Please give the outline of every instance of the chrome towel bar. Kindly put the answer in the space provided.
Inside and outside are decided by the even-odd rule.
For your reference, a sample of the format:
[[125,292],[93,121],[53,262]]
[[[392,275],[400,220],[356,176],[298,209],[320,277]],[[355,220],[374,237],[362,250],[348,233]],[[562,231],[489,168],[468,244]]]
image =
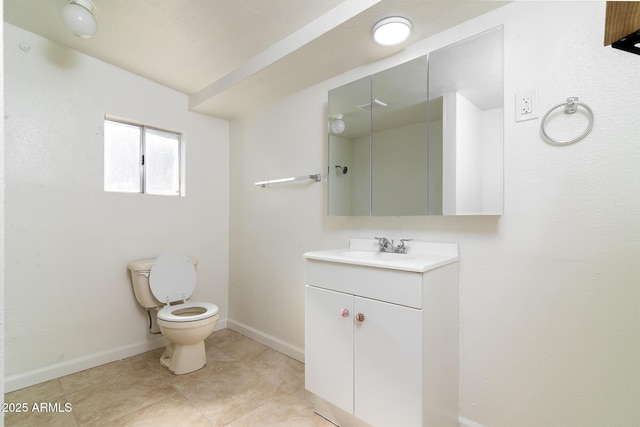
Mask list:
[[273,184],[277,184],[295,181],[304,180],[312,180],[315,182],[321,181],[321,174],[313,174],[309,175],[294,177],[270,180],[255,182],[255,186],[259,186],[263,188],[269,185]]

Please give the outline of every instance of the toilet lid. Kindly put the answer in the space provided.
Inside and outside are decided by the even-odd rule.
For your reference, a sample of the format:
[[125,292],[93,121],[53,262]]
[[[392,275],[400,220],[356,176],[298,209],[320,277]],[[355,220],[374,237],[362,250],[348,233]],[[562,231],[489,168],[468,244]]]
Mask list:
[[170,252],[159,255],[151,268],[149,276],[149,283],[152,293],[157,300],[164,304],[189,298],[192,294],[195,288],[196,282],[196,271],[192,260],[186,254],[175,252]]

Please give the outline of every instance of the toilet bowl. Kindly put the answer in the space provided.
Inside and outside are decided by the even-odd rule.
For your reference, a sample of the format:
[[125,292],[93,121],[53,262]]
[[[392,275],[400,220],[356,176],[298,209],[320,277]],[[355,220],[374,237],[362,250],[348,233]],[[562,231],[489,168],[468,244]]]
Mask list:
[[206,353],[204,341],[215,329],[219,318],[218,307],[213,303],[188,301],[196,286],[196,269],[197,261],[182,253],[170,252],[161,255],[154,259],[137,260],[129,263],[134,291],[137,301],[147,309],[156,312],[157,324],[168,344],[160,360],[161,365],[176,374],[185,374],[203,368],[206,363]]
[[167,348],[161,357],[160,362],[170,371],[176,374],[182,374],[192,372],[206,366],[206,354],[204,341],[214,330],[219,318],[218,307],[213,304],[204,302],[188,302],[159,309],[157,316],[157,322],[163,335],[168,341]]
[[165,321],[158,317],[158,324],[164,337],[167,339],[167,346],[160,360],[161,364],[170,371],[176,374],[184,374],[200,369],[206,365],[206,353],[204,341],[214,330],[220,316],[217,314],[200,320],[183,322]]

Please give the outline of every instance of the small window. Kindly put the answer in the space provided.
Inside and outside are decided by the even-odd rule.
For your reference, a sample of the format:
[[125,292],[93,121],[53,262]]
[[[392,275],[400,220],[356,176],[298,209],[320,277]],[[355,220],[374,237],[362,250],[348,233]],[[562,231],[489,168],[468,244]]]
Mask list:
[[180,195],[180,148],[181,134],[135,124],[105,119],[104,130],[104,190],[110,192],[143,193],[157,195]]

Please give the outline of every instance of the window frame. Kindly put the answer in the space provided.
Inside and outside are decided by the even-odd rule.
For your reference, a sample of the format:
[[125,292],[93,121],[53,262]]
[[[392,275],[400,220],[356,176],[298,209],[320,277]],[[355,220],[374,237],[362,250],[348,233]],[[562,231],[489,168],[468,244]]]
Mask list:
[[[106,115],[103,124],[103,129],[107,121],[135,127],[140,128],[140,139],[139,143],[140,151],[140,158],[138,159],[139,173],[139,191],[130,191],[110,190],[104,189],[106,170],[106,165],[103,158],[103,191],[111,193],[138,194],[154,196],[167,196],[171,197],[180,196],[184,196],[184,178],[185,174],[184,155],[184,133],[160,127],[148,125],[142,123],[116,117]],[[147,130],[151,130],[175,135],[177,140],[177,161],[178,173],[177,192],[174,194],[169,194],[147,193],[147,185]],[[103,136],[103,153],[107,143],[105,134]]]

